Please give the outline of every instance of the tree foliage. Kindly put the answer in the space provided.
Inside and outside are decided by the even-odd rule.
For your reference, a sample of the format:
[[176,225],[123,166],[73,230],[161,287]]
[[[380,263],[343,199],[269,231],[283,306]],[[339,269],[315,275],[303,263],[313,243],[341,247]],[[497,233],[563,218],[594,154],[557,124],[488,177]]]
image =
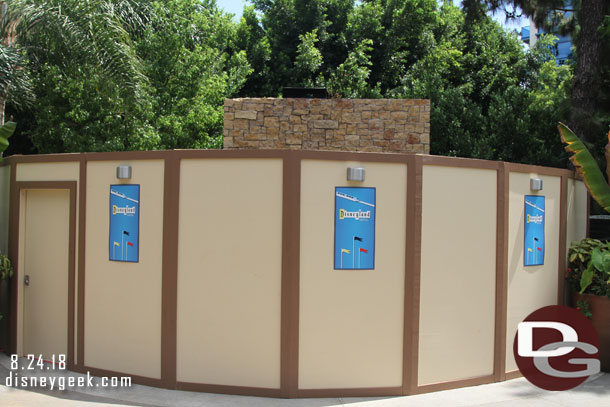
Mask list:
[[[449,0],[253,0],[238,22],[218,8],[214,0],[93,0],[114,5],[121,26],[120,37],[138,66],[137,92],[100,68],[99,60],[80,58],[78,51],[54,40],[54,33],[42,31],[28,37],[30,47],[14,55],[29,76],[35,102],[21,114],[11,104],[10,111],[20,123],[20,133],[10,140],[25,140],[33,145],[14,144],[23,150],[45,152],[172,148],[217,148],[222,145],[223,99],[229,97],[278,97],[283,86],[326,86],[334,97],[365,98],[431,98],[431,143],[432,153],[559,166],[568,160],[555,131],[556,123],[569,117],[573,67],[557,67],[548,47],[553,38],[541,38],[538,46],[526,51],[515,33],[508,32],[487,15],[484,1],[466,0],[462,9]],[[0,63],[0,73],[17,65]],[[44,0],[64,5],[76,0]],[[610,24],[605,24],[604,38],[610,37]],[[142,6],[150,11],[142,15]]]

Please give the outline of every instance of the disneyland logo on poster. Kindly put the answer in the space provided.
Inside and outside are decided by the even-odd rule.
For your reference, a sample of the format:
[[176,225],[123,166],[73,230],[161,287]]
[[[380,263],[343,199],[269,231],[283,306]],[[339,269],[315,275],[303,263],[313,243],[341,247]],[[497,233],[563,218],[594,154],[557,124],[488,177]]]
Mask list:
[[128,216],[132,216],[136,214],[136,207],[134,206],[130,207],[127,205],[124,207],[120,207],[116,205],[113,205],[112,213],[113,215],[122,214]]
[[527,223],[531,223],[540,224],[543,222],[543,217],[542,215],[538,215],[534,216],[529,214],[527,216]]
[[348,219],[363,220],[367,220],[371,218],[371,212],[370,210],[364,211],[360,210],[356,211],[348,211],[344,209],[340,209],[339,214],[339,219],[341,220]]

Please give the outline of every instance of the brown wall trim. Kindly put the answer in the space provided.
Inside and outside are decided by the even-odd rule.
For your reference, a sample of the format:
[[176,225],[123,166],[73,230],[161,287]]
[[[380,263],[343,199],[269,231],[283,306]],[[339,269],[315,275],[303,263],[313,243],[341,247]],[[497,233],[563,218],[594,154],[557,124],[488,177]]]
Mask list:
[[561,179],[560,195],[559,232],[559,248],[558,271],[558,296],[557,305],[565,305],[565,296],[564,287],[567,256],[566,249],[567,241],[566,243],[567,235],[567,210],[568,188],[568,176],[562,176]]
[[11,164],[32,163],[64,162],[79,162],[81,158],[85,153],[64,153],[62,154],[45,154],[37,155],[15,155],[8,157],[4,160],[10,162]]
[[281,397],[281,391],[278,389],[264,388],[240,386],[209,384],[205,384],[182,382],[177,382],[176,389],[186,391],[207,392],[212,393],[236,395],[263,397],[272,397],[277,398]]
[[261,159],[280,158],[284,158],[290,155],[294,155],[294,151],[284,150],[274,150],[271,149],[267,150],[176,150],[172,152],[182,159],[199,159],[206,158],[210,159],[221,158],[257,158]]
[[69,322],[68,327],[68,351],[67,360],[68,368],[75,365],[75,339],[75,289],[76,267],[76,225],[77,221],[76,217],[77,199],[76,194],[77,182],[73,182],[73,188],[70,189],[70,211],[69,234],[69,272],[68,295],[68,318]]
[[416,391],[416,394],[426,393],[440,391],[485,384],[492,383],[495,381],[495,375],[490,375],[472,378],[462,379],[454,381],[430,384],[419,386]]
[[497,197],[496,252],[496,265],[495,320],[494,363],[494,376],[496,381],[504,381],[506,357],[507,303],[508,271],[508,239],[509,175],[503,164],[498,168],[497,179]]
[[300,389],[298,392],[298,398],[326,398],[349,397],[379,397],[402,396],[402,386],[396,387],[361,388],[325,389]]
[[423,165],[421,156],[410,156],[407,165],[407,210],[405,270],[404,313],[403,338],[403,384],[402,391],[404,395],[416,393],[418,385],[419,320],[420,292],[421,257],[423,178]]
[[164,169],[163,238],[162,271],[162,297],[161,320],[161,378],[162,386],[168,388],[175,388],[177,371],[176,359],[177,355],[177,331],[178,271],[179,205],[180,183],[180,161],[178,157],[172,156],[165,160]]
[[86,374],[88,371],[92,376],[103,377],[131,377],[132,383],[155,387],[163,387],[160,379],[151,378],[137,375],[114,371],[102,369],[86,366],[79,365],[70,370],[74,371],[78,373]]
[[11,278],[9,288],[9,313],[10,317],[9,326],[10,331],[9,336],[9,351],[14,354],[17,352],[17,315],[18,303],[17,299],[18,291],[18,281],[20,277],[18,270],[18,252],[19,220],[19,194],[16,183],[16,165],[11,162],[10,177],[10,191],[9,214],[9,230],[8,253],[14,269],[14,276]]
[[523,375],[520,370],[512,370],[514,371],[506,372],[506,380],[509,380],[518,378],[523,377]]
[[574,176],[574,172],[570,170],[564,169],[522,164],[512,163],[507,162],[505,165],[507,172],[530,173],[535,173],[541,175],[562,177],[560,176]]
[[422,155],[422,159],[423,165],[445,166],[465,168],[487,169],[494,170],[498,169],[503,163],[501,162],[476,159],[452,157],[427,155]]
[[86,228],[86,208],[87,186],[87,162],[82,156],[79,169],[79,225],[78,260],[78,289],[77,296],[78,300],[77,331],[77,366],[82,367],[85,363],[84,357],[85,353],[84,345],[85,325],[85,270]]
[[372,162],[397,163],[405,163],[409,157],[415,156],[417,154],[410,153],[406,154],[384,153],[360,152],[330,151],[322,151],[300,150],[296,152],[301,159],[318,160],[328,160],[349,161]]
[[296,153],[285,156],[283,164],[282,248],[281,307],[280,383],[281,396],[287,398],[297,397],[298,383],[299,339],[299,312],[300,290],[300,205],[301,183],[301,162]]
[[[68,263],[68,305],[67,316],[68,320],[67,343],[67,364],[69,369],[74,366],[74,338],[75,292],[75,264],[76,242],[76,195],[77,181],[30,181],[18,182],[14,181],[11,188],[15,195],[11,197],[11,218],[15,218],[16,224],[10,231],[11,253],[14,264],[15,274],[11,281],[11,302],[14,307],[11,311],[11,352],[16,354],[17,342],[17,308],[19,293],[18,289],[20,278],[18,270],[19,238],[20,232],[19,227],[21,194],[22,190],[37,189],[64,189],[69,191],[69,230]],[[11,181],[16,174],[12,171]],[[15,212],[13,214],[13,199]]]
[[[184,159],[205,158],[282,158],[289,154],[296,154],[302,159],[354,161],[391,162],[405,162],[409,156],[422,156],[424,164],[431,165],[440,165],[460,167],[482,168],[497,169],[500,162],[466,158],[426,155],[410,153],[404,154],[363,152],[330,151],[255,149],[252,150],[167,150],[77,153],[72,153],[37,155],[16,155],[6,158],[1,165],[18,163],[61,162],[79,161],[83,160],[90,161],[137,160],[147,160],[164,159],[174,156]],[[573,178],[577,175],[572,170],[514,163],[503,163],[509,172],[534,173],[551,176],[560,176],[564,175]]]

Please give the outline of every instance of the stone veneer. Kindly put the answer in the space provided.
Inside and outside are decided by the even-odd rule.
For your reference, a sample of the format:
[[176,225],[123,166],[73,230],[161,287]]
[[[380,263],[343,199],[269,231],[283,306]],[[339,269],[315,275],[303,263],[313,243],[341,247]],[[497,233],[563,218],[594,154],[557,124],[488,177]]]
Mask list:
[[408,152],[429,153],[430,139],[430,101],[421,99],[310,99],[247,98],[243,99],[226,99],[224,106],[224,149],[292,149],[391,152],[403,153]]

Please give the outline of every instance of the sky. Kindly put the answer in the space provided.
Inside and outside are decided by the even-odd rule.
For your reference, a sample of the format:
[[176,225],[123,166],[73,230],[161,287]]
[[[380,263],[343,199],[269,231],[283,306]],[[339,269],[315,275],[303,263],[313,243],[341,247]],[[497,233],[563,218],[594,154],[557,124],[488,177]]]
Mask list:
[[[223,9],[227,12],[235,15],[234,20],[238,22],[241,17],[246,0],[216,0],[219,7]],[[493,16],[495,20],[499,22],[509,29],[514,29],[518,28],[522,26],[528,25],[528,20],[523,18],[518,22],[505,23],[505,15],[503,12]],[[460,4],[462,0],[453,0],[455,4]]]
[[244,6],[246,2],[245,0],[216,0],[218,6],[223,9],[228,13],[235,15],[235,21],[239,21],[241,17],[243,10]]

